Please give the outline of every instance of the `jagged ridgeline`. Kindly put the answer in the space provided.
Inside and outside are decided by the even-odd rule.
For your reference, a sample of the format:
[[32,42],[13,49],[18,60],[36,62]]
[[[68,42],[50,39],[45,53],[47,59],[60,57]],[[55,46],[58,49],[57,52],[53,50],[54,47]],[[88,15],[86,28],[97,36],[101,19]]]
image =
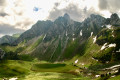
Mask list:
[[[92,58],[93,56],[95,59],[99,59],[101,62],[105,56],[105,55],[111,55],[111,56],[110,59],[106,59],[103,61],[114,60],[115,56],[117,56],[117,59],[119,59],[120,57],[118,56],[120,45],[119,47],[120,44],[119,39],[120,41],[120,36],[118,35],[116,35],[120,33],[120,20],[117,14],[112,14],[110,18],[107,19],[99,15],[95,15],[93,14],[82,22],[78,22],[71,19],[69,15],[67,13],[63,15],[65,16],[58,17],[55,21],[46,20],[48,21],[39,21],[35,24],[33,25],[31,29],[28,30],[21,34],[18,38],[13,41],[12,40],[12,45],[16,46],[18,46],[14,48],[14,51],[18,53],[16,54],[25,54],[30,55],[40,60],[55,61],[62,61],[71,59],[75,56],[77,55],[78,56],[84,58],[84,56]],[[114,47],[114,49],[107,50],[105,51],[100,49],[105,43],[110,44],[116,44],[116,46],[112,46],[112,48]],[[108,54],[110,50],[111,54]],[[97,55],[99,53],[102,55]],[[109,49],[109,47],[106,48]],[[103,53],[101,52],[102,50],[103,52]],[[112,55],[114,53],[115,55]]]

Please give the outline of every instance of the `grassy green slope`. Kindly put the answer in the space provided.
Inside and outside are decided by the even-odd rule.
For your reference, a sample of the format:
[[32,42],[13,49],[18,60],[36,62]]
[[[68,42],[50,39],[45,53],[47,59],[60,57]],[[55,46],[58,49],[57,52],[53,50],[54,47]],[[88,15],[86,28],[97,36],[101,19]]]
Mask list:
[[61,56],[60,60],[69,59],[71,59],[75,54],[75,52],[79,45],[79,39],[74,40],[76,41],[70,40],[69,39],[66,47],[64,51],[62,56]]
[[0,78],[7,77],[12,77],[19,76],[23,76],[27,74],[28,74],[28,73],[30,69],[30,62],[22,61],[17,61],[13,60],[15,61],[11,60],[6,60],[8,61],[4,61],[0,62]]
[[107,80],[120,80],[120,75],[117,76],[109,79]]
[[[98,44],[93,43],[93,37],[90,37],[88,41],[86,41],[84,46],[83,49],[83,54],[85,55],[81,56],[77,56],[81,58],[79,60],[85,63],[90,63],[94,60],[92,60],[92,56],[98,51],[100,50],[100,46],[96,45]],[[80,53],[80,52],[79,51],[79,53]]]
[[[100,50],[100,46],[96,45],[98,44],[93,43],[93,37],[95,36],[91,37],[90,36],[89,40],[85,41],[84,43],[79,46],[78,47],[75,51],[75,55],[76,54],[71,60],[67,61],[69,63],[73,63],[78,59],[78,66],[79,65],[81,66],[81,64],[79,64],[80,63],[83,63],[87,65],[92,63],[96,62],[96,61],[92,59],[92,57],[96,52]],[[78,44],[77,43],[77,45],[78,45]]]
[[90,80],[90,78],[89,77],[85,77],[81,75],[81,76],[70,74],[73,73],[77,68],[77,67],[70,65],[62,63],[56,63],[56,64],[45,62],[39,62],[35,60],[30,62],[29,61],[15,60],[9,60],[1,62],[0,63],[0,80],[5,77],[9,79],[15,77],[19,78],[17,79],[20,80],[80,80],[78,79],[86,80]]
[[12,37],[18,38],[21,34],[22,33],[17,33],[19,34],[13,34]]
[[38,46],[42,41],[44,36],[40,36],[40,38],[33,44],[32,44],[30,49],[32,50]]
[[25,41],[20,43],[19,42],[18,46],[8,46],[10,45],[4,46],[0,46],[0,48],[1,48],[6,52],[11,52],[9,51],[15,52],[21,48],[24,48],[25,50],[24,43],[25,45]]
[[61,47],[61,41],[60,39],[57,47],[53,55],[52,57],[51,55],[50,61],[54,61],[57,60],[57,59],[60,55],[62,50]]

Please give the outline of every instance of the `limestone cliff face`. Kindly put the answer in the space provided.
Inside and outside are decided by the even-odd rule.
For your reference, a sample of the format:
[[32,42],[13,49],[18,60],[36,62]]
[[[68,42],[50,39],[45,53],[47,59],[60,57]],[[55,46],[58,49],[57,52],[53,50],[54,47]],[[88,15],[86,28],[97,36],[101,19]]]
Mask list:
[[97,32],[101,27],[104,23],[105,22],[105,18],[101,17],[103,16],[97,15],[92,14],[90,17],[91,18],[88,18],[84,21],[82,23],[80,22],[73,21],[67,13],[65,14],[64,15],[64,16],[59,17],[53,22],[48,20],[46,21],[39,21],[35,24],[32,27],[32,28],[23,33],[16,41],[15,43],[17,44],[22,41],[27,40],[29,40],[35,37],[37,37],[41,35],[45,35],[46,33],[46,39],[45,37],[46,42],[48,39],[48,41],[52,39],[54,37],[58,37],[56,36],[62,35],[66,33],[67,33],[67,34],[69,37],[74,34],[77,33],[76,35],[80,34],[79,33],[79,31],[81,27],[85,28],[89,27],[87,28],[91,28],[91,30],[96,29],[98,30],[94,30]]
[[[39,42],[32,51],[26,51],[27,53],[37,57],[40,59],[50,60],[54,61],[55,60],[59,60],[67,57],[69,58],[73,57],[76,53],[73,51],[78,48],[78,46],[85,42],[89,37],[93,35],[95,36],[102,28],[101,26],[104,25],[105,19],[105,18],[99,15],[95,15],[93,14],[88,18],[83,21],[84,22],[79,22],[72,20],[68,14],[67,13],[62,16],[58,17],[54,22],[48,20],[46,21],[39,21],[35,24],[33,25],[31,29],[28,30],[22,34],[21,35],[14,43],[15,44],[19,44],[19,43],[24,41],[32,45],[34,42],[35,41]],[[74,49],[69,53],[69,51],[68,51],[70,47],[74,47]],[[43,39],[41,41],[39,38],[39,37]],[[80,35],[80,31],[81,33],[83,35]],[[31,40],[35,39],[34,40],[34,41]]]

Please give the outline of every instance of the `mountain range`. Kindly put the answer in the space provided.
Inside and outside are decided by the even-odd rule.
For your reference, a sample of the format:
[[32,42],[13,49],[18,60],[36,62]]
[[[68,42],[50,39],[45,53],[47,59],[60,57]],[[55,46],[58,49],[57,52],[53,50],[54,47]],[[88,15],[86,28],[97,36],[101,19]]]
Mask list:
[[[21,51],[20,50],[18,54],[28,54],[33,56],[41,60],[54,61],[62,61],[72,59],[75,55],[84,56],[86,53],[87,48],[91,48],[92,47],[91,45],[95,46],[96,45],[97,45],[99,49],[101,48],[100,47],[106,43],[109,44],[116,44],[115,50],[114,48],[113,50],[112,48],[111,53],[114,52],[119,51],[120,46],[119,45],[119,35],[116,35],[119,33],[120,27],[119,29],[120,23],[120,19],[116,13],[112,14],[109,19],[108,17],[107,19],[99,15],[92,14],[82,22],[78,22],[71,19],[69,15],[67,13],[62,16],[58,17],[55,21],[46,20],[48,21],[39,21],[35,24],[33,25],[31,29],[28,30],[21,34],[18,38],[14,38],[9,36],[5,36],[1,38],[0,39],[0,44],[8,43],[9,44],[14,46],[18,46],[20,44],[22,44],[23,45],[18,47],[18,50],[20,47]],[[87,53],[91,53],[96,54],[100,53],[102,54],[100,50],[95,50],[97,49],[96,48],[92,48],[92,50],[87,52]],[[94,58],[99,59],[99,57],[97,56],[91,55],[92,58],[94,56]],[[92,42],[88,42],[91,40],[92,38]],[[90,44],[89,47],[87,47],[89,43]],[[97,53],[93,53],[96,51],[97,51]],[[108,59],[106,60],[110,60],[112,59]],[[120,58],[119,56],[118,60]],[[109,50],[108,51],[109,53]]]
[[44,21],[38,21],[28,30],[23,33],[15,34],[11,36],[7,35],[3,36],[0,40],[0,80],[3,80],[5,77],[10,80],[12,80],[8,78],[16,77],[15,79],[19,78],[21,80],[54,80],[58,80],[58,78],[60,78],[59,80],[80,80],[78,79],[85,80],[119,80],[120,76],[120,34],[120,19],[116,13],[112,14],[109,18],[105,18],[99,15],[92,14],[82,22],[75,21],[71,19],[69,15],[66,12],[64,15],[57,18],[56,20],[52,21],[48,20]]

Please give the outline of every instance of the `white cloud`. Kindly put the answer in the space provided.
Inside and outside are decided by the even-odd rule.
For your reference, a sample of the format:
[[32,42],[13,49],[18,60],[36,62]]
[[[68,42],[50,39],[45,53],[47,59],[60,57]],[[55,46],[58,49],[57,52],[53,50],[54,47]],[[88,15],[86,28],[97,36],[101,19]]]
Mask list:
[[[50,1],[52,0],[0,0],[1,1],[2,9],[0,9],[0,24],[7,24],[14,27],[15,28],[23,29],[26,30],[30,28],[35,22],[36,24],[36,21],[41,20],[46,20],[46,19],[49,14],[49,10],[52,9],[53,5],[54,7],[55,0]],[[37,12],[33,11],[33,9],[36,5],[39,9],[40,8],[42,9]],[[8,15],[5,15],[6,14]]]
[[[27,27],[31,26],[33,24],[33,20],[29,20],[31,19],[24,14],[25,10],[25,8],[23,7],[25,7],[22,1],[20,2],[18,2],[18,0],[17,1],[13,0],[7,0],[6,5],[4,6],[2,6],[2,10],[0,10],[0,12],[3,12],[7,14],[7,15],[3,17],[4,16],[0,16],[0,24],[7,24],[14,27],[14,28],[27,29]],[[29,25],[25,25],[25,24],[29,22]],[[16,25],[19,23],[21,22],[21,24],[19,25]],[[23,26],[20,25],[22,25],[23,23]]]
[[[99,2],[98,6],[100,10],[101,11],[105,11],[111,13],[116,13],[120,15],[120,0],[98,0]],[[109,14],[108,13],[108,15],[109,15]]]
[[[114,9],[117,7],[110,7],[110,11],[105,9],[107,6],[107,8],[111,5],[115,6],[115,3],[119,0],[114,1],[110,0],[109,5],[105,6],[102,7],[103,8],[106,10],[101,9],[101,3],[103,1],[99,0],[67,0],[0,0],[0,25],[6,25],[6,24],[10,26],[11,28],[11,26],[16,29],[21,29],[26,30],[30,28],[36,21],[40,20],[55,19],[59,16],[63,15],[66,12],[68,12],[73,19],[76,20],[80,21],[85,20],[83,19],[89,16],[89,15],[93,13],[97,13],[101,14],[106,17],[108,17],[112,14],[111,13],[112,10],[117,11],[117,10]],[[40,8],[39,11],[33,11],[34,6],[35,7]],[[119,7],[118,3],[119,3],[118,1],[117,6]],[[118,10],[119,14],[120,12],[120,10]],[[109,1],[107,0],[106,0],[107,2]],[[119,9],[118,7],[117,9]]]

